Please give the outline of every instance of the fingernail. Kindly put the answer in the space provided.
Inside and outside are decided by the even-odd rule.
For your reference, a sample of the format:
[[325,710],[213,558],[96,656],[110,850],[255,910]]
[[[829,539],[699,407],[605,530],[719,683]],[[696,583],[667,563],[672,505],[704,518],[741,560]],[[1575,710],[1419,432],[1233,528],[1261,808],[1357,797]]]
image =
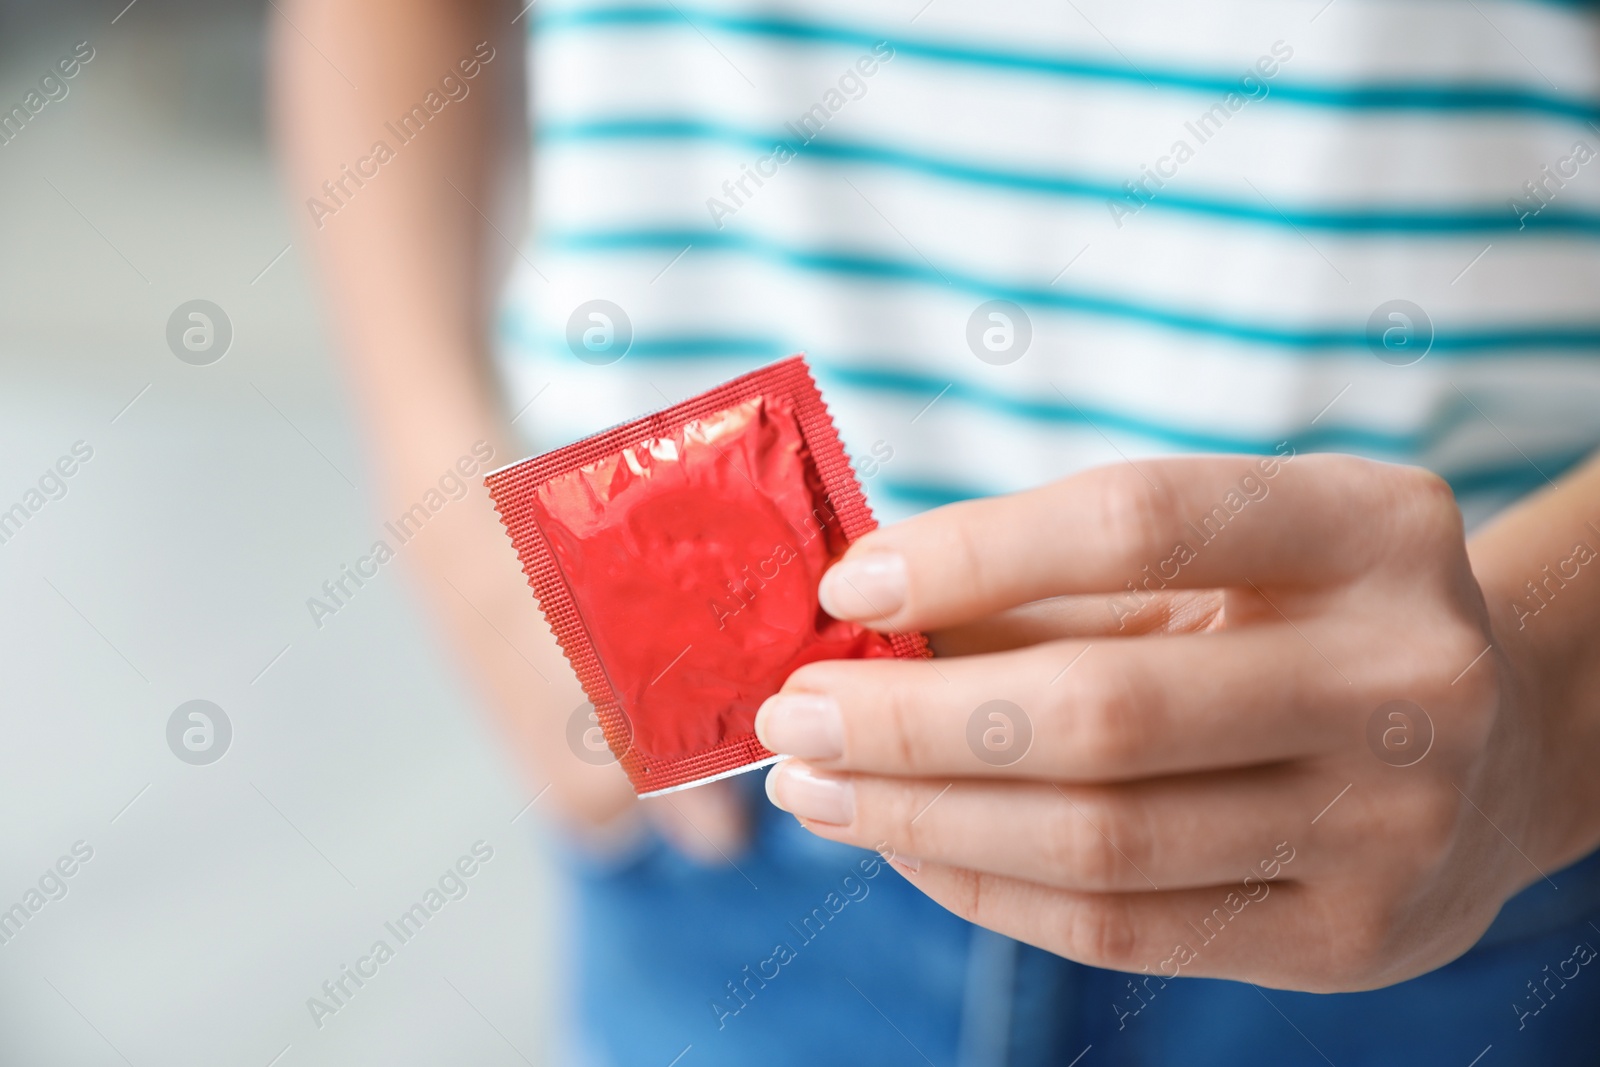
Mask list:
[[759,740],[772,752],[812,759],[836,759],[843,755],[843,729],[840,708],[833,698],[825,695],[804,693],[781,693],[767,699],[758,711],[754,726]]
[[906,599],[907,581],[906,562],[898,552],[874,551],[852,558],[847,558],[834,565],[824,576],[819,587],[819,601],[826,612],[836,618],[850,620],[868,620],[888,618],[902,609]]
[[844,826],[853,822],[855,811],[853,783],[847,778],[819,774],[807,765],[790,759],[776,765],[767,777],[766,788],[769,799],[778,807],[802,819]]

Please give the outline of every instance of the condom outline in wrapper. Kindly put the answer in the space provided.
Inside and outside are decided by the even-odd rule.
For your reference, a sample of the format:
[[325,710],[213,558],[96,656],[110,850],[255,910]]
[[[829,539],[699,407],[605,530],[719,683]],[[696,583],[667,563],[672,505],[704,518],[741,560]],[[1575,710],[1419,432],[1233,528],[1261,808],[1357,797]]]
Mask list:
[[680,403],[489,474],[484,479],[542,610],[592,704],[608,743],[641,797],[694,786],[766,765],[780,758],[760,744],[753,732],[754,709],[803,663],[832,658],[927,658],[927,639],[916,633],[884,634],[826,615],[815,600],[820,574],[876,523],[804,358],[796,355],[745,375]]

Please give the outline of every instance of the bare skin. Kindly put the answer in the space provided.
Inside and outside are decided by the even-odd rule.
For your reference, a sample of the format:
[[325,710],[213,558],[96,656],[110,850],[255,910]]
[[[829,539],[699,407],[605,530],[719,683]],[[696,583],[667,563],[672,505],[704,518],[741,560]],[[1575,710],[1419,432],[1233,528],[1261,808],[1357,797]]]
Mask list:
[[[1092,965],[1246,979],[1291,989],[1342,990],[1378,987],[1442,964],[1470,946],[1510,894],[1600,844],[1600,777],[1586,772],[1600,753],[1600,569],[1586,566],[1531,618],[1512,607],[1578,540],[1600,541],[1600,466],[1591,464],[1466,541],[1449,495],[1432,475],[1344,457],[1301,457],[1284,466],[1266,495],[1133,612],[1114,613],[1105,600],[1169,558],[1181,524],[1203,512],[1258,461],[1212,456],[1089,473],[1022,495],[943,509],[864,539],[822,584],[829,610],[884,628],[934,629],[944,659],[933,663],[817,663],[795,674],[783,694],[833,698],[838,714],[774,698],[757,721],[768,746],[803,756],[773,771],[768,792],[822,836],[921,857],[901,868],[930,897],[972,920]],[[330,313],[370,438],[383,510],[403,509],[480,439],[493,444],[498,464],[518,457],[487,366],[487,310],[518,219],[496,193],[508,163],[523,159],[518,8],[480,0],[284,0],[273,8],[273,96],[291,198],[299,206],[483,41],[496,49],[470,90],[320,227],[306,214],[304,241],[325,280]],[[408,553],[425,603],[478,686],[542,806],[593,842],[627,839],[650,817],[686,851],[715,860],[738,846],[745,818],[726,790],[694,789],[667,802],[637,803],[619,771],[573,758],[566,741],[567,717],[583,698],[532,599],[482,490],[432,520]],[[1381,761],[1366,741],[1371,713],[1389,699],[1411,699],[1428,711],[1436,734],[1425,758],[1405,768]],[[1033,748],[1008,767],[978,761],[966,741],[972,709],[991,698],[1012,700],[1032,718]],[[1178,963],[1173,946],[1253,873],[1272,893],[1240,910],[1231,933]],[[903,604],[884,586],[886,554],[902,558]],[[870,556],[880,565],[872,575],[843,569]]]
[[[943,508],[865,537],[822,580],[824,606],[875,628],[939,630],[941,660],[815,663],[799,670],[758,715],[757,731],[769,748],[798,756],[770,772],[768,794],[819,836],[870,847],[887,841],[913,884],[958,915],[1078,961],[1115,969],[1238,979],[1298,990],[1341,991],[1382,987],[1440,966],[1472,946],[1509,896],[1600,845],[1600,574],[1600,562],[1561,564],[1569,576],[1541,605],[1524,588],[1550,564],[1600,549],[1599,463],[1519,506],[1469,543],[1448,487],[1432,473],[1341,456],[1299,456],[1264,478],[1257,457],[1197,457],[1100,468],[1024,494]],[[1012,701],[1032,725],[1032,746],[998,767],[978,758],[967,728],[975,709],[992,700]],[[1433,723],[1431,748],[1381,754],[1369,738],[1368,721],[1390,700],[1414,701]],[[1215,538],[1203,543],[1188,526],[1243,483],[1257,490]],[[1149,564],[1160,580],[1145,599],[1125,595]],[[1228,935],[1204,939],[1199,925],[1221,908]]]
[[[521,232],[517,211],[501,194],[528,151],[522,100],[526,16],[513,23],[521,7],[487,0],[282,0],[270,9],[272,102],[288,194],[305,226],[300,244],[319,268],[348,379],[367,431],[383,514],[397,513],[410,505],[478,440],[494,446],[496,467],[522,456],[489,371],[488,315],[503,267],[515,253],[505,239]],[[574,756],[566,740],[568,717],[585,698],[547,628],[484,490],[475,484],[470,497],[433,518],[406,551],[423,600],[495,718],[525,776],[529,797],[550,788],[538,803],[581,837],[600,847],[632,838],[646,816],[687,854],[718,862],[743,839],[745,815],[728,788],[703,789],[640,804],[617,766],[596,766]],[[355,166],[381,138],[396,152],[334,215],[314,220],[303,203],[341,176],[341,165]],[[385,128],[452,73],[470,89],[403,147]],[[495,51],[473,79],[464,79],[457,64],[485,43]]]

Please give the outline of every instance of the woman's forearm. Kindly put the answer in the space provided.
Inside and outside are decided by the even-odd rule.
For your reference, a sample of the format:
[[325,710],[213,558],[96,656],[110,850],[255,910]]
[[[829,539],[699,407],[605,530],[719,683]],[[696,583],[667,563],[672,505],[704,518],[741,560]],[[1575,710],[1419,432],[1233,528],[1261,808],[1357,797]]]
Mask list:
[[301,241],[321,276],[352,391],[367,429],[384,515],[401,515],[481,440],[494,449],[491,463],[479,464],[466,499],[438,512],[404,550],[429,606],[499,718],[535,789],[553,784],[551,801],[584,822],[603,822],[632,799],[618,771],[574,759],[565,744],[566,719],[583,697],[540,616],[478,480],[482,469],[516,459],[488,374],[486,329],[497,278],[496,262],[511,254],[499,232],[516,232],[494,202],[508,161],[521,153],[522,53],[517,9],[485,0],[286,0],[267,14],[273,28],[273,105],[288,190],[301,215]]

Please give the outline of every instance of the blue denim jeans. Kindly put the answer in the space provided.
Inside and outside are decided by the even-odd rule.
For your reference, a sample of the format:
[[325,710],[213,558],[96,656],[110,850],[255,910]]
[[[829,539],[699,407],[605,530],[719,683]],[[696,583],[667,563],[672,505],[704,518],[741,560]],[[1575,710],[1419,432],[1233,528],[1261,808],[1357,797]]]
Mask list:
[[[1476,948],[1444,968],[1384,990],[1338,995],[1287,993],[1234,982],[1182,978],[1163,981],[1085,967],[974,927],[931,903],[874,854],[818,840],[757,796],[754,843],[727,868],[709,869],[687,861],[656,841],[607,866],[574,858],[576,1008],[585,1055],[597,1067],[704,1067],[731,1065],[933,1064],[937,1067],[1095,1067],[1147,1065],[1413,1065],[1598,1064],[1600,1048],[1600,858],[1591,857],[1514,897]],[[740,784],[756,793],[758,774]]]

